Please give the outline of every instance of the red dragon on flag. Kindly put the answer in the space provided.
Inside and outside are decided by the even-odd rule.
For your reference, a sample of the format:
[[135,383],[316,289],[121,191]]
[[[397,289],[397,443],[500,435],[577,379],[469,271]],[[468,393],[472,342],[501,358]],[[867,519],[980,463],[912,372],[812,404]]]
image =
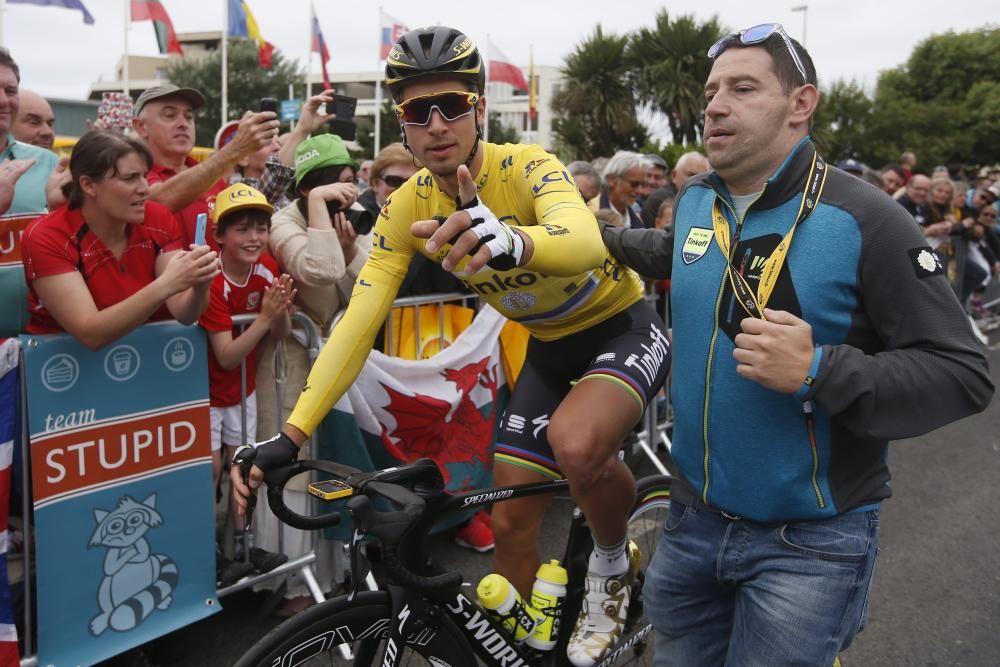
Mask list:
[[[460,394],[457,404],[419,393],[404,394],[381,382],[391,401],[383,408],[395,418],[396,426],[390,431],[383,423],[381,436],[384,447],[395,457],[404,462],[410,462],[424,456],[437,461],[448,489],[463,490],[472,489],[472,478],[464,479],[457,489],[451,483],[451,472],[448,464],[454,462],[467,464],[477,462],[489,468],[495,418],[495,406],[498,384],[497,365],[489,366],[490,356],[457,369],[446,369],[440,372],[446,381],[453,382]],[[491,394],[488,414],[484,414],[468,394],[478,385],[486,388]]]

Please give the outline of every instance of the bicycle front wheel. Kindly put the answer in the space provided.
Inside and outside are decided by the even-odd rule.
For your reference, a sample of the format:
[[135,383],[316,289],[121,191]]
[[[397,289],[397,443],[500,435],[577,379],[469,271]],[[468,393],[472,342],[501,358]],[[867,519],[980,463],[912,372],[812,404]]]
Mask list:
[[629,518],[628,527],[628,538],[639,547],[640,561],[638,580],[631,593],[629,611],[623,638],[615,649],[618,654],[614,665],[648,666],[653,664],[654,630],[644,611],[642,597],[642,584],[646,571],[662,535],[670,505],[671,491],[671,477],[663,475],[654,475],[637,480],[637,499]]
[[[350,604],[344,596],[329,600],[291,618],[271,631],[237,662],[235,667],[338,667],[350,665],[370,665],[380,658],[389,632],[392,606],[389,594],[383,591],[361,592]],[[433,617],[410,622],[414,630],[407,639],[399,665],[475,665],[477,660],[457,629],[446,615],[438,613]]]

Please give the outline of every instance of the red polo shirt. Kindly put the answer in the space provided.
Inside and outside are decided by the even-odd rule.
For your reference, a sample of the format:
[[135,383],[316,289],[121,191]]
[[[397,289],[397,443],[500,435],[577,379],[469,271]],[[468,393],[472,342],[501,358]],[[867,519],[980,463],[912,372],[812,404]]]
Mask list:
[[[181,249],[183,245],[181,229],[173,212],[160,204],[146,201],[144,223],[128,225],[128,244],[121,258],[117,258],[87,226],[80,209],[70,209],[64,206],[30,224],[25,231],[22,240],[22,257],[26,279],[29,286],[29,321],[25,331],[38,334],[63,332],[63,328],[49,313],[33,288],[33,281],[38,278],[77,271],[81,273],[98,309],[102,310],[124,300],[155,280],[155,261],[159,254]],[[150,321],[173,318],[164,305],[151,316]]]
[[[205,212],[208,216],[206,234],[206,243],[214,250],[218,252],[219,248],[212,232],[212,222],[211,211],[214,206],[216,195],[227,187],[225,179],[220,178],[206,190],[203,196],[177,212],[184,236],[183,248],[188,248],[190,244],[194,242],[197,215]],[[146,177],[150,186],[168,180],[178,172],[159,164],[155,164]],[[188,168],[198,165],[198,161],[191,157],[186,157],[184,163]]]
[[[260,313],[264,290],[270,287],[279,274],[277,261],[265,252],[251,268],[244,284],[236,283],[223,273],[216,276],[211,287],[210,304],[199,319],[199,324],[209,332],[231,331],[234,338],[240,335],[240,329],[233,326],[232,315]],[[224,407],[240,404],[240,366],[227,370],[222,368],[215,356],[213,348],[209,344],[209,367],[210,403],[212,407]],[[256,345],[246,357],[246,390],[248,396],[255,391],[256,362]]]

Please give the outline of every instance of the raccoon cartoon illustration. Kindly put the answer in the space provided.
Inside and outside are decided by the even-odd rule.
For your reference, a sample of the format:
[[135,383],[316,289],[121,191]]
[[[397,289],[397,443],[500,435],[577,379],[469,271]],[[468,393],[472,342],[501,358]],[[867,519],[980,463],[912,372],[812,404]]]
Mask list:
[[166,555],[152,553],[145,537],[147,531],[162,524],[163,518],[155,509],[156,495],[152,494],[140,503],[124,494],[115,510],[107,511],[98,508],[93,511],[97,524],[87,548],[104,547],[108,549],[103,564],[104,576],[99,586],[97,600],[100,613],[92,619],[89,629],[92,635],[99,636],[108,628],[122,632],[132,630],[143,622],[155,608],[165,610],[170,606],[179,575],[176,564]]

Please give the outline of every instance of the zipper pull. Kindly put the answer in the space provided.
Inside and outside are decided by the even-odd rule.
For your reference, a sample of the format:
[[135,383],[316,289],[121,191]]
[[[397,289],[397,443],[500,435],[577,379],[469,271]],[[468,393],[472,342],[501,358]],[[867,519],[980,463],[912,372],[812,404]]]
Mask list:
[[813,412],[813,406],[812,401],[805,401],[802,403],[803,411],[806,415],[812,416]]

